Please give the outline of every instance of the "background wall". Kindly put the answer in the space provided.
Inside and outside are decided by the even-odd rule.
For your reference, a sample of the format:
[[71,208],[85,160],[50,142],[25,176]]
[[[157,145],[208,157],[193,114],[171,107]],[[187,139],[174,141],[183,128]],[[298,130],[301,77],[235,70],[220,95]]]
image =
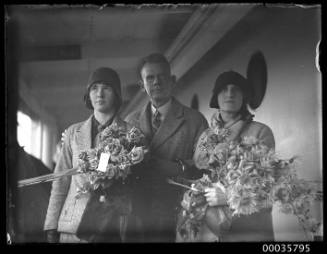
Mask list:
[[[268,83],[265,97],[262,104],[255,112],[255,120],[267,124],[273,131],[276,142],[276,150],[283,158],[299,155],[298,168],[299,176],[311,180],[322,180],[322,132],[321,109],[322,105],[321,96],[321,78],[315,64],[317,42],[321,39],[320,24],[320,12],[317,8],[306,9],[298,7],[288,8],[263,7],[254,10],[212,49],[180,80],[176,89],[176,97],[186,105],[190,105],[192,96],[197,93],[199,100],[199,109],[209,121],[214,110],[208,106],[215,80],[220,73],[232,69],[245,76],[248,62],[252,53],[260,49],[266,57],[268,72]],[[283,215],[274,208],[273,217],[276,240],[305,240],[304,235],[294,216]],[[315,214],[318,218],[322,216],[322,208],[316,203]]]

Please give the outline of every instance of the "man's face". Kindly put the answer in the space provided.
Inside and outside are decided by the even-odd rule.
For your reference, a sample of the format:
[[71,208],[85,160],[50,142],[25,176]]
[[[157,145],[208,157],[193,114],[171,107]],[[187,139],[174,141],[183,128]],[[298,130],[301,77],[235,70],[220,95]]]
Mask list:
[[163,65],[159,63],[148,63],[143,66],[141,73],[144,89],[150,97],[151,100],[155,106],[159,106],[163,104],[169,100],[171,96],[174,82],[173,78],[170,73],[168,69],[163,67]]
[[90,88],[89,92],[91,103],[95,111],[97,111],[103,113],[107,113],[113,110],[113,107],[115,103],[116,98],[115,93],[111,86],[106,84],[100,83],[94,83]]
[[242,90],[238,86],[231,84],[229,84],[224,87],[222,91],[218,94],[218,102],[220,110],[225,111],[231,113],[238,113],[240,110],[242,106],[243,100],[243,95]]

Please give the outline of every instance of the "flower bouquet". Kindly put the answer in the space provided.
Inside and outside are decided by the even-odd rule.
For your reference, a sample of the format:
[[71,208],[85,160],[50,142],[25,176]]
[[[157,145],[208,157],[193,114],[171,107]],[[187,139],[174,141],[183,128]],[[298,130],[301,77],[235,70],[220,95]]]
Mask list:
[[128,184],[127,184],[131,166],[140,163],[144,158],[146,152],[145,145],[145,138],[139,129],[133,127],[131,130],[127,131],[117,125],[113,124],[105,129],[100,134],[100,141],[98,147],[82,152],[79,156],[79,172],[87,176],[88,180],[83,187],[78,191],[77,198],[86,193],[91,192],[91,196],[83,214],[78,228],[76,234],[79,238],[84,239],[90,242],[120,241],[120,220],[122,220],[122,216],[127,216],[131,213],[130,189]]
[[[114,123],[106,128],[100,133],[98,147],[84,151],[79,154],[79,158],[78,167],[60,172],[23,180],[18,183],[19,187],[28,186],[34,184],[56,180],[66,176],[80,174],[86,177],[85,183],[77,192],[76,199],[80,198],[85,194],[90,194],[90,196],[76,234],[81,238],[90,241],[101,241],[104,234],[107,234],[108,228],[112,228],[115,232],[119,232],[118,226],[111,224],[115,221],[119,221],[119,216],[129,214],[131,210],[131,206],[129,196],[130,191],[127,183],[131,170],[131,166],[141,162],[147,152],[145,138],[143,134],[139,129],[134,127],[129,130],[123,128]],[[115,240],[117,235],[108,238]],[[109,232],[112,234],[113,230]]]
[[[293,214],[297,216],[305,231],[315,232],[320,224],[310,215],[310,206],[317,197],[317,189],[314,184],[297,177],[294,165],[295,158],[284,160],[278,158],[276,154],[260,141],[252,137],[245,137],[238,143],[233,141],[229,142],[222,142],[224,133],[220,132],[207,136],[206,142],[202,143],[200,154],[196,165],[206,164],[206,168],[212,172],[208,175],[206,174],[200,179],[193,181],[191,186],[185,194],[182,202],[181,221],[177,228],[178,233],[180,234],[184,241],[193,241],[196,237],[203,223],[206,222],[210,229],[219,237],[224,231],[230,228],[232,216],[249,215],[265,208],[270,208],[275,204],[280,205],[281,211]],[[219,206],[215,208],[216,213],[215,219],[210,221],[208,214],[208,205],[203,194],[203,190],[208,187],[214,187],[219,188],[225,193],[227,202],[226,206]]]
[[32,178],[22,180],[17,183],[19,188],[40,183],[52,181],[59,179],[66,176],[81,174],[88,176],[88,181],[83,188],[79,190],[79,195],[88,192],[92,190],[96,190],[100,187],[105,188],[111,185],[116,179],[125,180],[130,173],[130,167],[141,162],[148,151],[145,145],[145,136],[138,128],[134,127],[129,130],[126,130],[114,123],[103,130],[100,134],[100,141],[97,147],[83,151],[79,155],[79,160],[78,167],[68,169],[58,173],[54,173]]
[[126,131],[115,123],[103,130],[100,134],[100,140],[99,145],[95,148],[84,151],[79,154],[79,163],[78,172],[88,176],[89,181],[79,190],[79,196],[87,192],[94,191],[100,188],[105,189],[109,187],[114,183],[118,181],[124,182],[127,177],[130,173],[130,167],[141,162],[144,158],[144,156],[147,151],[145,147],[145,137],[138,128],[134,127],[128,131]]

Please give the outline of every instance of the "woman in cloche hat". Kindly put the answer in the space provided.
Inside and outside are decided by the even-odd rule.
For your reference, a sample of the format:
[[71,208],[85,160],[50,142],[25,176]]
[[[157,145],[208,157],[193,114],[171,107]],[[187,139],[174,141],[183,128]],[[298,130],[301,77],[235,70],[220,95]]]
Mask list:
[[[133,127],[121,119],[118,114],[120,108],[122,103],[121,86],[119,75],[115,70],[105,67],[101,67],[92,72],[89,78],[83,99],[88,109],[92,110],[92,113],[87,120],[72,125],[67,129],[58,162],[55,168],[55,173],[78,166],[78,156],[81,152],[91,148],[97,147],[102,130],[109,126],[116,124],[122,129],[128,131]],[[95,228],[96,222],[100,217],[102,210],[100,209],[92,214],[88,213],[92,199],[95,200],[95,195],[91,195],[87,193],[78,197],[78,190],[83,188],[84,184],[89,181],[88,177],[82,174],[68,176],[53,182],[52,189],[45,221],[44,226],[47,236],[48,242],[53,243],[59,242],[62,243],[103,242],[121,241],[119,229],[120,218],[116,218],[108,230],[110,230],[110,237],[106,238],[102,238],[104,234],[99,234],[99,230]],[[105,220],[103,223],[103,228],[107,229]]]
[[[264,124],[253,120],[254,115],[249,112],[248,108],[255,109],[259,107],[265,94],[267,78],[266,64],[263,56],[259,51],[251,57],[247,70],[247,78],[234,71],[228,71],[220,74],[216,80],[210,104],[211,108],[217,108],[211,119],[211,127],[204,132],[199,139],[194,156],[194,161],[197,168],[202,169],[208,169],[208,165],[209,157],[205,158],[205,154],[201,149],[202,145],[213,130],[225,131],[226,135],[225,141],[239,141],[244,137],[253,137],[260,140],[271,149],[275,149],[275,143],[273,134],[270,128]],[[205,196],[209,205],[212,209],[208,209],[206,215],[208,223],[204,227],[201,234],[200,241],[268,241],[273,241],[274,237],[272,221],[271,208],[263,209],[259,212],[249,215],[245,215],[230,217],[225,215],[224,229],[215,227],[215,217],[218,213],[217,205],[226,205],[226,198],[223,192],[218,188],[207,188]]]

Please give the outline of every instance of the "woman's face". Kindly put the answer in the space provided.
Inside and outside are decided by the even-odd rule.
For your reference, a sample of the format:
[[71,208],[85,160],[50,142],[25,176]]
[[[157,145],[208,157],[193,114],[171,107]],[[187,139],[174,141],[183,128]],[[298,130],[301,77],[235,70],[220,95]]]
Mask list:
[[238,113],[240,110],[242,106],[243,102],[243,93],[240,87],[232,84],[227,84],[218,95],[218,102],[220,110],[230,113]]
[[93,107],[95,111],[98,111],[103,113],[107,113],[112,110],[113,107],[115,103],[115,95],[114,91],[111,86],[106,84],[100,83],[96,83],[91,86],[89,93],[91,102]]

